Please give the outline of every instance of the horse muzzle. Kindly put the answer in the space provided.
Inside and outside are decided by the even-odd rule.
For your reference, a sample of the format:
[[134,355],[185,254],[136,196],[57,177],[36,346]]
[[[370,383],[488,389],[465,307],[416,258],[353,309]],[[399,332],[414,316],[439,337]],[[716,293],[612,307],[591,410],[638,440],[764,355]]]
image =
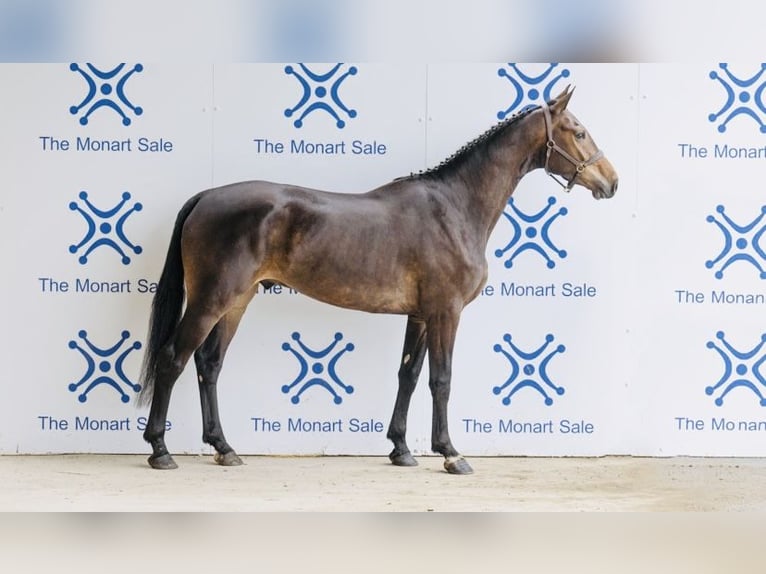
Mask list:
[[603,199],[608,199],[613,197],[617,190],[619,181],[616,177],[611,183],[605,182],[605,184],[594,188],[592,191],[593,197],[598,200]]

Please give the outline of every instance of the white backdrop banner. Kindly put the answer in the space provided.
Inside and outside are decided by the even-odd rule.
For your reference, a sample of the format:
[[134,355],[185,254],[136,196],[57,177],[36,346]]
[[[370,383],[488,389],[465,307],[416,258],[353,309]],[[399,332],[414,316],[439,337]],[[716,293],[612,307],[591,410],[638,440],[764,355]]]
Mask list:
[[[766,275],[766,200],[758,179],[766,159],[765,67],[761,64],[715,62],[708,65],[626,64],[169,64],[164,63],[1,65],[0,120],[2,254],[8,270],[3,279],[5,398],[0,404],[0,453],[82,452],[149,453],[141,437],[148,412],[134,406],[151,301],[178,208],[192,195],[208,187],[245,180],[262,179],[359,194],[398,177],[434,166],[506,116],[576,86],[569,108],[586,126],[621,176],[615,198],[598,202],[580,186],[567,195],[540,170],[523,179],[497,224],[488,244],[489,279],[482,293],[463,313],[454,356],[450,422],[454,445],[466,455],[762,455],[766,452],[764,286]],[[256,295],[229,350],[219,385],[222,422],[229,441],[240,454],[387,454],[391,447],[385,436],[394,401],[405,318],[348,311],[316,302],[278,285]],[[168,419],[167,445],[173,452],[204,452],[196,377],[191,363],[175,386]],[[407,441],[414,452],[429,452],[431,404],[425,368],[410,410]]]
[[640,146],[638,159],[640,196],[638,213],[640,220],[638,300],[641,308],[639,358],[631,402],[641,410],[644,427],[656,436],[648,450],[650,454],[737,455],[764,455],[766,430],[766,382],[764,375],[766,325],[764,321],[766,256],[764,239],[766,199],[760,179],[766,165],[766,118],[764,65],[737,62],[694,66],[658,65],[641,67]]

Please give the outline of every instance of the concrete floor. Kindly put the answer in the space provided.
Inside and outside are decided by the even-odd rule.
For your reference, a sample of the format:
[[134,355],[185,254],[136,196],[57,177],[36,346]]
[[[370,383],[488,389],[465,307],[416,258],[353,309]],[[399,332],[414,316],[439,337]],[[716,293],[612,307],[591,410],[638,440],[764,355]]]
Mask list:
[[636,458],[471,458],[475,474],[455,477],[443,472],[441,457],[420,457],[419,468],[395,468],[382,457],[244,457],[246,465],[238,468],[218,468],[209,456],[178,456],[179,470],[155,472],[147,467],[144,455],[0,456],[0,572],[30,572],[135,574],[149,569],[176,572],[319,572],[380,574],[395,572],[533,572],[537,574],[683,574],[763,574],[762,554],[766,504],[766,459]]
[[443,471],[441,457],[420,457],[420,466],[413,468],[394,468],[385,457],[243,457],[245,466],[230,468],[217,467],[209,456],[176,456],[180,468],[172,471],[153,471],[146,465],[144,455],[55,455],[47,456],[0,456],[0,511],[122,511],[375,512],[403,511],[434,512],[664,511],[766,511],[766,459],[597,457],[591,458],[471,458],[475,474],[455,477]]

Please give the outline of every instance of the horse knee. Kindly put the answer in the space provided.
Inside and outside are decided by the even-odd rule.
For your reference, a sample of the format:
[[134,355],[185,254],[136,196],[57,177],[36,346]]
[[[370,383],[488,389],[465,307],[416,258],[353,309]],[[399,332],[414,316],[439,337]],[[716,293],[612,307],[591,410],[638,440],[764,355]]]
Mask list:
[[446,399],[449,397],[450,389],[450,378],[446,376],[432,376],[429,380],[429,388],[435,400],[442,399]]

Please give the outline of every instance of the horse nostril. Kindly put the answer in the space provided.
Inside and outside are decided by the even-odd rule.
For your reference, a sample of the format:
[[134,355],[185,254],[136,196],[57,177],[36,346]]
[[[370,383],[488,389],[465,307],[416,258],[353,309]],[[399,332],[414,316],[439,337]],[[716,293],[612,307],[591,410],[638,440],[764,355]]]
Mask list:
[[611,190],[611,195],[613,195],[616,193],[618,186],[619,180],[616,179],[613,184]]

